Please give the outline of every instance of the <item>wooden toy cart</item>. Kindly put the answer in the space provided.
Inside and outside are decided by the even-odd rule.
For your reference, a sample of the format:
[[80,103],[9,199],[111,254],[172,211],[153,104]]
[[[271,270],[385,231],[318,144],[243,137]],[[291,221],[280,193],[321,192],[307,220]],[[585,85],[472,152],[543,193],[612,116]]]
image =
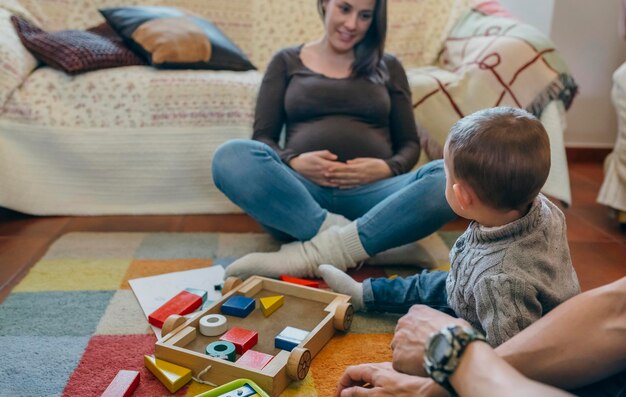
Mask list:
[[[297,381],[304,379],[308,372],[312,359],[333,336],[337,330],[348,331],[353,317],[353,308],[349,301],[349,296],[257,276],[254,276],[242,283],[240,279],[228,279],[225,283],[222,298],[187,321],[184,317],[170,316],[163,327],[164,337],[155,345],[155,357],[191,369],[194,376],[218,386],[239,378],[247,378],[252,380],[273,397],[278,396],[292,380]],[[236,362],[210,357],[205,352],[206,345],[220,338],[204,336],[199,331],[199,319],[208,314],[219,314],[221,305],[235,294],[257,299],[257,308],[245,318],[227,316],[229,327],[237,326],[258,332],[258,344],[251,349],[275,356],[262,370],[255,370],[239,366]],[[290,352],[274,348],[274,339],[286,326],[290,326],[310,331],[306,339]],[[284,294],[284,305],[268,317],[264,317],[258,303],[258,298]]]

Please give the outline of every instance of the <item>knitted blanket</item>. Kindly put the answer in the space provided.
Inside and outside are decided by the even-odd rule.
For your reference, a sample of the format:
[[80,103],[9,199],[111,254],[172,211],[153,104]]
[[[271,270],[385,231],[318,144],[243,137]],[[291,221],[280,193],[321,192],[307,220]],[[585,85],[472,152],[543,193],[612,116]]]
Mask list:
[[426,152],[431,159],[442,157],[442,147],[449,129],[457,120],[478,110],[496,106],[511,106],[525,109],[540,118],[550,101],[561,100],[565,109],[569,108],[577,91],[577,86],[564,61],[548,37],[532,26],[514,19],[495,1],[487,1],[473,8],[460,18],[448,36],[436,66],[408,71],[411,84],[416,118],[424,129],[422,139]]

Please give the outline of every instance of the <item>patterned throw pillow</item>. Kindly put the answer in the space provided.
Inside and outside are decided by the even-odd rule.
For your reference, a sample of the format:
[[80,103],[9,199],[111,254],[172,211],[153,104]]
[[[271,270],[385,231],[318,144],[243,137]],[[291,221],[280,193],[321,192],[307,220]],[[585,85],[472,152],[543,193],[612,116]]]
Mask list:
[[256,69],[245,54],[220,30],[212,23],[202,18],[172,7],[137,6],[133,7],[105,8],[99,10],[104,17],[117,33],[125,39],[128,45],[155,67],[183,69],[205,69],[242,71]]
[[54,68],[62,70],[69,74],[76,74],[99,69],[133,65],[146,65],[144,61],[124,45],[123,40],[105,23],[85,31],[75,30],[67,30],[55,32],[47,32],[37,27],[22,17],[12,16],[11,20],[22,43],[38,60]]

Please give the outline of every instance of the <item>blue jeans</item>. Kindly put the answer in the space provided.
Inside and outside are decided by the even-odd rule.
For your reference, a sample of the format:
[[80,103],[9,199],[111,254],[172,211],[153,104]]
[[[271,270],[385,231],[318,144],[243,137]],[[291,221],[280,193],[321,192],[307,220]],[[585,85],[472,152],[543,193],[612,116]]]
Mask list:
[[315,236],[326,217],[327,211],[340,214],[351,220],[357,220],[357,228],[362,245],[370,256],[388,249],[418,240],[432,233],[455,217],[445,198],[445,175],[442,161],[434,161],[415,171],[351,189],[342,189],[322,187],[304,177],[283,163],[275,151],[266,144],[252,140],[231,140],[221,145],[215,153],[212,162],[212,174],[216,186],[232,201],[258,222],[277,239],[284,241],[295,240],[306,241]]
[[397,313],[407,313],[410,307],[416,304],[423,304],[455,316],[447,301],[446,282],[448,272],[442,271],[429,271],[425,270],[418,274],[403,278],[397,277],[391,280],[387,278],[370,278],[363,281],[363,302],[369,311],[375,311]]

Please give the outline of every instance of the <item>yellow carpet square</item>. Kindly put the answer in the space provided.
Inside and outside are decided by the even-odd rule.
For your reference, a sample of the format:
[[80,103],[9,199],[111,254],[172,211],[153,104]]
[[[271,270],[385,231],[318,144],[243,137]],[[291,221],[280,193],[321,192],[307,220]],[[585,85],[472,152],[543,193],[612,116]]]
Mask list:
[[43,259],[32,269],[22,282],[15,287],[14,292],[61,291],[92,290],[117,290],[131,261],[119,259],[59,259],[49,260]]

